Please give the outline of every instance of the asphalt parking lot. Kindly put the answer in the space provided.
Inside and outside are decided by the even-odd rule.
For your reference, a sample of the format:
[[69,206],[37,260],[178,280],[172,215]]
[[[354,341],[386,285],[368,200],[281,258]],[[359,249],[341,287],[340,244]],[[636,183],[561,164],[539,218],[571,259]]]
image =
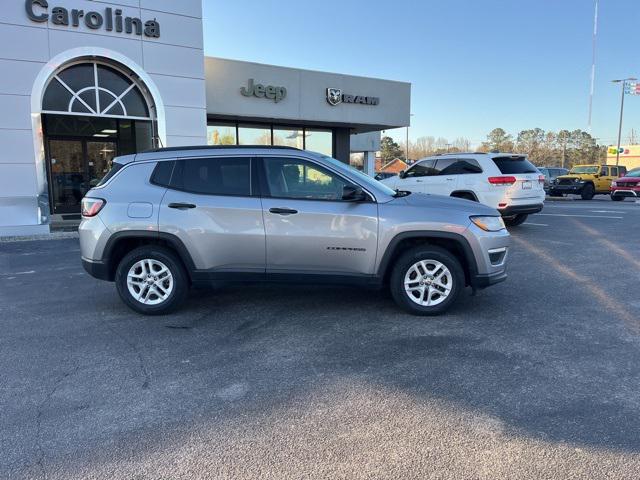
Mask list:
[[387,294],[341,287],[233,286],[213,292],[194,291],[185,309],[172,317],[150,318],[135,315],[120,302],[113,286],[88,277],[80,265],[77,239],[0,244],[0,478],[190,479],[195,478],[511,478],[637,478],[640,465],[640,204],[593,200],[548,202],[545,211],[514,231],[509,281],[472,296],[469,290],[450,314],[430,320],[402,314]]

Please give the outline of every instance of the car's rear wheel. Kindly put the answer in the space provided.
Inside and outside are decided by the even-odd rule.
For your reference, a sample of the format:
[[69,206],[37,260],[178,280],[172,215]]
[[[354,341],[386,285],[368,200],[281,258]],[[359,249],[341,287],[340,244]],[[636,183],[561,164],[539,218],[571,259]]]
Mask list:
[[583,188],[581,194],[581,198],[584,200],[592,200],[595,194],[595,189],[593,185],[591,184],[586,184]]
[[611,200],[614,201],[623,201],[624,199],[624,197],[623,196],[619,196],[611,195]]
[[549,196],[554,197],[564,197],[564,194],[560,193],[559,193],[551,192],[553,193],[549,193]]
[[433,246],[419,246],[405,252],[397,261],[393,269],[390,280],[390,288],[393,298],[400,307],[412,314],[425,316],[442,314],[454,303],[465,285],[465,279],[464,272],[457,258],[445,249]]
[[160,315],[169,313],[179,307],[187,297],[189,286],[188,277],[182,264],[178,257],[170,250],[160,246],[149,245],[137,248],[126,255],[120,263],[116,271],[115,281],[117,290],[124,303],[135,311],[147,315]]
[[503,217],[504,222],[506,226],[512,227],[521,225],[522,224],[527,220],[528,216],[528,214],[518,214],[513,216],[507,217]]

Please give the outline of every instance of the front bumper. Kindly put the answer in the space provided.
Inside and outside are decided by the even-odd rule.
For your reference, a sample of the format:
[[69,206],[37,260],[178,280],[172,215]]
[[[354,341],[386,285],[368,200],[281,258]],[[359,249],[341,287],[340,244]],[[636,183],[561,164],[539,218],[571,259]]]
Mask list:
[[502,217],[507,217],[520,214],[533,214],[541,212],[543,210],[544,204],[530,204],[526,205],[514,205],[498,210]]
[[640,187],[612,187],[610,191],[611,196],[619,197],[623,197],[640,198]]
[[585,184],[573,184],[569,185],[551,185],[549,189],[549,194],[581,194]]

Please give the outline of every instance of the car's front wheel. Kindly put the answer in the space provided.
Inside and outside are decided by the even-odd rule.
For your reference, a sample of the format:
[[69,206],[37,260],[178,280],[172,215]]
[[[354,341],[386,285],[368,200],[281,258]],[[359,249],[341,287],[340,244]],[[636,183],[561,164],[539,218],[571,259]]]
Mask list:
[[581,193],[581,198],[584,200],[592,200],[595,194],[595,189],[593,185],[589,183],[584,186]]
[[611,195],[611,200],[614,201],[623,201],[624,199],[624,197],[623,196],[619,196]]
[[425,316],[442,314],[454,303],[465,285],[465,275],[458,259],[452,254],[443,248],[432,246],[419,246],[405,252],[397,261],[393,269],[390,281],[390,287],[393,298],[400,307],[412,314]]
[[161,246],[150,245],[137,248],[126,255],[119,264],[116,272],[115,281],[117,290],[124,303],[136,312],[148,315],[159,315],[169,313],[179,307],[187,297],[189,286],[188,276],[179,258],[170,250]]

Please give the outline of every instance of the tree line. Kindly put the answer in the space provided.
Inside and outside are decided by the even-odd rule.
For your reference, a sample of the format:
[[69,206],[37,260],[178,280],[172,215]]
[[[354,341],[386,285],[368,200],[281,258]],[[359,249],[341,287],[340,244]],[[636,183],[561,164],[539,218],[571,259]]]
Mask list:
[[[538,128],[524,130],[513,136],[500,127],[490,131],[485,140],[476,148],[467,137],[459,137],[452,141],[442,137],[423,136],[418,138],[413,142],[409,141],[409,161],[414,161],[428,156],[445,153],[467,152],[475,150],[482,152],[502,152],[526,154],[533,163],[539,166],[562,166],[569,168],[575,164],[590,163],[603,163],[606,159],[607,149],[606,145],[599,145],[596,140],[587,132],[580,130],[569,131],[563,130],[556,132],[548,131]],[[384,163],[398,158],[406,161],[406,143],[397,143],[390,137],[383,137],[381,143],[381,156]]]

